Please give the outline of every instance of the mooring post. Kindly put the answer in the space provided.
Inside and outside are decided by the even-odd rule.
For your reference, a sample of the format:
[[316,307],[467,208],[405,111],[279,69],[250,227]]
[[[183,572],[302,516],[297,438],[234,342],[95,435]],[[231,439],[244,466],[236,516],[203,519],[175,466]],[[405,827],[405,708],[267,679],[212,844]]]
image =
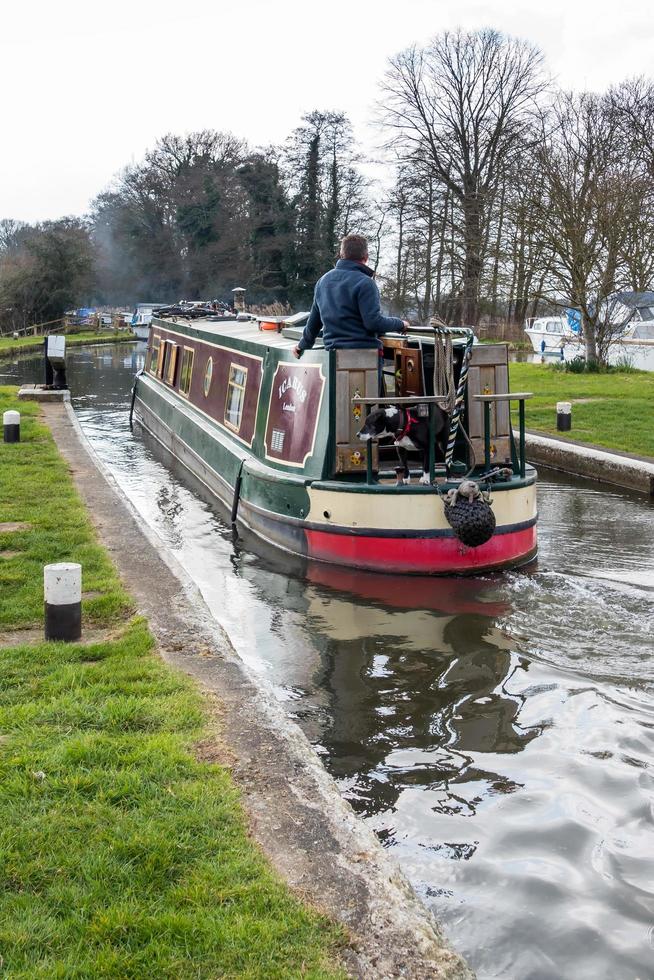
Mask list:
[[74,642],[80,639],[82,631],[81,596],[82,566],[77,563],[62,562],[44,566],[45,640]]
[[13,410],[4,412],[3,417],[4,443],[16,443],[20,442],[20,412]]
[[556,407],[556,411],[557,431],[571,431],[571,402],[557,402]]
[[525,433],[525,405],[524,398],[519,399],[519,443],[520,465],[520,474],[521,478],[524,478],[526,474],[526,456]]

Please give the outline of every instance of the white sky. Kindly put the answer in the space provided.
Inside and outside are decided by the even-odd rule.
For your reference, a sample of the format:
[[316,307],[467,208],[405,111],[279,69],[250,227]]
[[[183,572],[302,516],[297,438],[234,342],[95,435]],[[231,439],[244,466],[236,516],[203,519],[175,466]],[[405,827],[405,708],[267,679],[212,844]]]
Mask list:
[[310,0],[134,0],[5,0],[0,21],[0,58],[2,142],[0,157],[0,216],[32,221],[85,212],[91,200],[123,165],[138,159],[164,132],[210,128],[230,130],[255,145],[282,141],[299,122],[302,113],[315,108],[347,111],[359,138],[370,145],[375,136],[367,126],[387,57],[444,29],[493,27],[530,40],[543,50],[549,69],[564,87],[601,89],[628,76],[653,72],[654,20],[648,0],[545,0],[489,0],[485,4],[468,0],[382,0],[317,2]]

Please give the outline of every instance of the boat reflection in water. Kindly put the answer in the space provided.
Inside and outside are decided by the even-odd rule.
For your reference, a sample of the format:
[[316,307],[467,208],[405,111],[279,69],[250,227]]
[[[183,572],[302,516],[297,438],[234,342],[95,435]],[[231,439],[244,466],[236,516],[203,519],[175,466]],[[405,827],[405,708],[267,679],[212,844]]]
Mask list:
[[[519,717],[524,697],[510,692],[507,685],[518,672],[527,672],[530,662],[515,653],[515,642],[495,623],[512,609],[493,580],[415,578],[348,572],[317,563],[305,563],[305,579],[276,576],[271,566],[249,560],[243,550],[238,570],[266,603],[296,614],[312,637],[299,658],[290,643],[282,665],[276,660],[269,673],[283,676],[287,688],[296,692],[300,717],[353,806],[369,816],[392,809],[406,788],[440,785],[441,813],[450,814],[475,807],[474,801],[464,802],[456,783],[482,780],[495,793],[511,792],[516,785],[503,774],[475,766],[474,754],[517,753],[540,733],[539,727],[522,726]],[[312,692],[319,692],[319,718],[303,700]]]

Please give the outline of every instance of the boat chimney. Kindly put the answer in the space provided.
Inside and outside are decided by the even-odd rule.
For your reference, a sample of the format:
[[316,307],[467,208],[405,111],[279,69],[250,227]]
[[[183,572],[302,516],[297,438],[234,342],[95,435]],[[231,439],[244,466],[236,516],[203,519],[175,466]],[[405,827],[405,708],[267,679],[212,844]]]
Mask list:
[[237,287],[232,290],[234,297],[234,307],[237,311],[241,312],[245,312],[245,294],[246,290],[242,287]]

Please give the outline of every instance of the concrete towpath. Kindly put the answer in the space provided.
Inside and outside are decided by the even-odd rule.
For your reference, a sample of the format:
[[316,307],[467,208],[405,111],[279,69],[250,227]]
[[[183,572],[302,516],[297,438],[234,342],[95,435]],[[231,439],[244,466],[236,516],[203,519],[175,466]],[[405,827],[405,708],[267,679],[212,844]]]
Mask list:
[[469,980],[474,976],[463,959],[449,947],[436,921],[373,834],[345,802],[300,728],[286,716],[270,691],[247,670],[187,574],[157,536],[143,522],[88,444],[69,404],[43,404],[42,411],[104,544],[114,561],[141,614],[147,618],[163,659],[194,678],[211,698],[216,710],[216,737],[202,746],[203,757],[227,765],[240,789],[253,836],[284,879],[299,895],[344,925],[351,940],[344,955],[346,967],[353,976],[384,980],[394,978]]

